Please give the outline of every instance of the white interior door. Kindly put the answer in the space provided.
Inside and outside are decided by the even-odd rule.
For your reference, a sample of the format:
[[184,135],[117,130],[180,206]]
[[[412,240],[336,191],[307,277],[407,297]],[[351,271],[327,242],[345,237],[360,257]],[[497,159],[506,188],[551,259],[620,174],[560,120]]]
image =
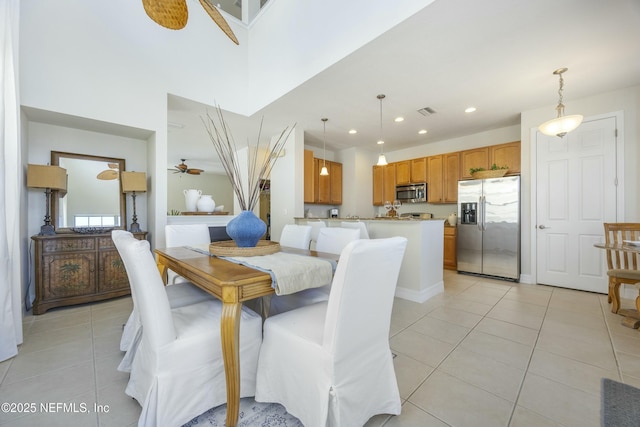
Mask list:
[[603,293],[607,293],[607,282],[603,251],[594,247],[594,243],[603,241],[603,222],[616,222],[616,117],[608,117],[586,122],[563,138],[545,136],[538,131],[536,139],[537,185],[536,202],[537,208],[536,217],[537,283]]

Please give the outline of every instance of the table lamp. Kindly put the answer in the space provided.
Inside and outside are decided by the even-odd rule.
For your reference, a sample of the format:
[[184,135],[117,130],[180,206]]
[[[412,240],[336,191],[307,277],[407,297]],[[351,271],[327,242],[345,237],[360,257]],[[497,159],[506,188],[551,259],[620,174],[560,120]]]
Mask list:
[[123,171],[121,174],[121,184],[123,193],[132,193],[133,203],[133,215],[132,219],[133,221],[129,229],[130,232],[140,232],[141,230],[139,224],[137,223],[136,204],[136,192],[146,192],[147,188],[146,181],[146,174],[143,172],[127,172]]
[[28,164],[27,177],[27,188],[44,188],[46,199],[46,214],[44,218],[44,225],[42,225],[40,235],[55,235],[55,227],[51,224],[50,209],[50,198],[51,190],[66,190],[67,186],[67,180],[66,169],[57,166],[49,165],[40,165]]

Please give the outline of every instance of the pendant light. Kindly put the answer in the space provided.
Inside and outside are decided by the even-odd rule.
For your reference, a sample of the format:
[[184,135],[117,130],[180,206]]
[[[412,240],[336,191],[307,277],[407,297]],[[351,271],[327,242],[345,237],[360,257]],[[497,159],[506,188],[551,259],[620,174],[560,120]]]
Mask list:
[[380,103],[380,138],[378,142],[376,143],[381,146],[381,151],[378,159],[377,166],[384,166],[388,164],[386,160],[386,158],[383,151],[384,139],[383,141],[382,108],[382,102],[386,95],[382,94],[378,94],[380,95],[377,95],[377,99],[379,99]]
[[327,176],[329,175],[328,170],[326,166],[326,123],[328,120],[328,118],[322,118],[323,124],[323,165],[321,169],[320,174],[322,176]]
[[583,119],[583,115],[576,115],[564,116],[564,108],[562,92],[564,83],[562,74],[569,70],[566,68],[561,68],[554,71],[553,74],[559,76],[559,91],[558,89],[559,99],[558,104],[556,108],[557,112],[557,117],[544,123],[539,126],[539,129],[543,134],[551,136],[555,135],[562,138],[569,132],[577,128],[581,123]]

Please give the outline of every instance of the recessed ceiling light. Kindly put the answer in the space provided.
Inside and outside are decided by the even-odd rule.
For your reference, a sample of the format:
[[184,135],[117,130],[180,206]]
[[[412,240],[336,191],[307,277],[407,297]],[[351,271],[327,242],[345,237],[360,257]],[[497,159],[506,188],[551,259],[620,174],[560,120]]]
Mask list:
[[347,132],[350,134],[356,134],[357,132],[357,130],[356,129],[352,129]]
[[471,113],[476,111],[476,108],[474,107],[469,107],[465,109],[465,113]]
[[397,117],[393,120],[396,122],[400,122],[404,121],[404,118],[402,117]]
[[378,143],[376,144],[380,145],[384,144],[384,141],[382,140],[380,140],[376,142]]
[[423,129],[418,132],[418,133],[422,135],[422,134],[426,134],[428,131],[424,129]]

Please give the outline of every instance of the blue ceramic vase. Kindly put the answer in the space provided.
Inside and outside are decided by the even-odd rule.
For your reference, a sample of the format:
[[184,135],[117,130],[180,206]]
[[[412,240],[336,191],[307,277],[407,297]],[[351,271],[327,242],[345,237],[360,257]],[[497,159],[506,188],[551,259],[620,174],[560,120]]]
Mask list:
[[265,223],[251,211],[243,211],[228,223],[226,227],[227,234],[232,238],[238,247],[255,247],[262,236],[265,234],[267,227]]

